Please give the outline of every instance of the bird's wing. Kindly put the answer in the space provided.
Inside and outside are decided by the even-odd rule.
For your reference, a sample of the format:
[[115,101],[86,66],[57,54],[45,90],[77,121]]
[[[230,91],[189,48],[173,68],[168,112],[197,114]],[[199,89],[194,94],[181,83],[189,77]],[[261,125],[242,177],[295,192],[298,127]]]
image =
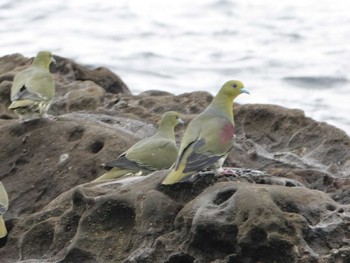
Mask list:
[[[0,181],[0,214],[2,214],[7,210],[9,203],[8,196],[6,191],[2,183]],[[3,210],[5,211],[2,211]]]
[[180,147],[177,158],[175,164],[175,170],[177,169],[185,157],[185,156],[188,151],[192,146],[198,139],[201,132],[201,118],[199,114],[198,116],[191,121],[188,126],[182,139]]
[[127,152],[127,158],[137,163],[141,167],[145,168],[149,170],[157,170],[169,168],[175,161],[177,156],[178,150],[174,141],[168,139],[160,138],[153,138],[149,140],[138,146],[130,148]]
[[54,82],[49,71],[48,70],[35,67],[32,67],[22,72],[18,73],[14,79],[11,92],[11,97],[12,101],[25,99],[36,100],[47,100],[51,99],[54,95],[55,89]]
[[116,159],[108,162],[104,164],[104,167],[109,170],[110,169],[114,167],[117,167],[126,169],[134,171],[139,171],[141,168],[137,163],[133,161],[128,159],[125,155],[125,153],[122,155],[121,155]]
[[234,128],[233,123],[229,120],[225,118],[217,117],[211,117],[209,122],[205,122],[207,121],[201,122],[201,129],[198,135],[198,138],[187,145],[183,152],[183,155],[185,159],[185,165],[184,172],[196,171],[209,166],[214,163],[222,157],[231,149],[232,145]]
[[211,152],[205,151],[201,153],[200,150],[201,147],[205,146],[205,139],[202,138],[193,143],[191,150],[187,158],[185,168],[183,171],[184,173],[188,172],[201,170],[203,167],[207,167],[213,164],[223,156],[227,153],[220,154],[222,153],[217,153],[215,154]]
[[169,140],[161,139],[153,139],[149,140],[145,140],[138,143],[133,146],[115,160],[106,163],[105,167],[109,168],[116,167],[133,170],[147,170],[152,171],[169,168],[173,163],[176,158],[177,154],[177,148],[174,142]]
[[12,101],[17,100],[19,96],[18,94],[22,92],[24,90],[22,89],[27,89],[25,85],[26,85],[26,81],[31,74],[31,68],[28,68],[16,74],[13,80],[11,90],[11,99]]

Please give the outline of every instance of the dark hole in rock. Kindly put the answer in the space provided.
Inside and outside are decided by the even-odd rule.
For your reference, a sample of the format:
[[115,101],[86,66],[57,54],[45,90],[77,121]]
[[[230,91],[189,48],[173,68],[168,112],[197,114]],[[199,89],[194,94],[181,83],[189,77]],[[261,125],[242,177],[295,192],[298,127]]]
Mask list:
[[97,175],[98,171],[95,169],[91,169],[90,171],[92,176],[96,177],[95,176]]
[[115,201],[108,201],[102,204],[98,204],[98,208],[95,213],[92,213],[81,225],[83,230],[93,231],[90,229],[94,228],[105,231],[112,229],[116,231],[127,232],[133,229],[135,222],[135,213],[132,207],[128,206],[126,203]]
[[82,138],[84,134],[85,130],[81,127],[76,127],[76,128],[69,132],[68,136],[68,140],[69,142],[78,140]]
[[27,160],[22,156],[16,160],[15,165],[23,165],[29,163],[29,161]]
[[109,118],[104,118],[106,119],[102,119],[102,122],[109,124],[112,124],[113,122],[113,120]]
[[279,122],[275,122],[273,126],[272,127],[273,131],[278,131],[281,127],[281,123]]
[[215,251],[219,253],[228,254],[234,253],[236,248],[235,247],[237,240],[237,236],[238,230],[237,226],[232,224],[222,225],[214,225],[208,224],[206,225],[202,225],[197,227],[194,233],[192,244],[192,246],[197,248],[201,250],[201,253],[212,253]]
[[326,204],[326,209],[331,211],[335,211],[337,207],[335,205],[331,204]]
[[299,209],[296,204],[295,204],[288,202],[276,202],[276,203],[280,209],[284,212],[293,213],[298,213],[299,211]]
[[76,207],[85,206],[86,202],[86,201],[84,197],[79,191],[75,191],[72,196],[73,206]]
[[[296,262],[294,256],[292,245],[287,242],[283,240],[273,240],[267,245],[258,246],[257,248],[251,246],[242,248],[242,255],[247,258],[251,258],[249,262],[278,262],[291,263]],[[247,261],[242,261],[245,262]]]
[[104,146],[104,142],[98,140],[96,141],[92,144],[90,146],[90,152],[94,154],[98,153]]
[[178,253],[180,254],[171,255],[165,263],[193,263],[195,259],[191,256],[187,254],[183,253]]
[[251,234],[250,235],[252,242],[260,243],[266,240],[267,238],[267,234],[265,230],[261,228],[257,227],[256,227],[252,229],[249,234]]
[[17,168],[14,166],[13,166],[10,171],[9,174],[15,174],[17,172]]
[[235,189],[229,189],[225,191],[223,191],[218,193],[214,201],[213,202],[214,204],[219,205],[226,201],[233,196],[236,191]]
[[286,181],[285,184],[285,186],[290,187],[296,187],[296,184],[294,182],[290,181]]
[[241,216],[242,223],[243,222],[244,222],[248,220],[249,219],[249,215],[248,211],[241,211],[239,215]]
[[323,179],[323,182],[324,186],[329,186],[333,184],[335,180],[334,179],[334,178],[328,175],[325,175]]
[[81,217],[76,214],[74,213],[75,214],[71,213],[73,214],[61,221],[64,227],[65,232],[68,232],[72,230],[72,229],[76,229],[78,225],[80,218]]
[[266,178],[261,177],[257,177],[255,180],[256,183],[259,184],[269,184],[268,180],[269,182],[269,180],[264,179]]
[[65,258],[57,263],[73,263],[80,262],[89,263],[93,263],[97,262],[93,255],[90,253],[86,251],[84,251],[78,248],[72,248],[67,254]]
[[2,114],[1,116],[0,114],[0,119],[5,119],[8,120],[13,118],[11,116],[6,114]]

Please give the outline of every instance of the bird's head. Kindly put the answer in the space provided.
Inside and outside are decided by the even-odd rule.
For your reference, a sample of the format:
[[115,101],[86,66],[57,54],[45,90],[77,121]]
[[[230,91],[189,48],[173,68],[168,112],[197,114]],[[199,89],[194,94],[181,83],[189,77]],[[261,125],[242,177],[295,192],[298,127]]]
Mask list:
[[165,125],[170,127],[174,127],[178,125],[179,124],[184,124],[184,122],[181,118],[181,115],[177,112],[173,111],[169,111],[165,113],[164,113],[160,121],[159,122],[159,126],[161,126]]
[[52,61],[53,62],[55,63],[55,59],[53,57],[51,52],[49,51],[42,51],[38,52],[33,62],[33,65],[39,65],[43,67],[49,68],[49,67]]
[[228,81],[224,84],[219,92],[226,95],[226,96],[234,98],[241,94],[241,93],[245,93],[249,94],[249,92],[244,88],[244,84],[240,81],[236,80],[232,80]]

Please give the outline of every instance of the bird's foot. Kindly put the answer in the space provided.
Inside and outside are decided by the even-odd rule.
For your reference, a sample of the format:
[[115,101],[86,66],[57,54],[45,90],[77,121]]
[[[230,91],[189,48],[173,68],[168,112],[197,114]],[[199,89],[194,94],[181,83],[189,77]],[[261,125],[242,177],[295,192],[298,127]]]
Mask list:
[[237,172],[234,168],[224,167],[225,168],[221,168],[219,172],[219,173],[216,174],[219,176],[236,176],[236,177],[240,175]]
[[50,115],[46,115],[43,117],[49,121],[57,121],[58,118],[56,116]]

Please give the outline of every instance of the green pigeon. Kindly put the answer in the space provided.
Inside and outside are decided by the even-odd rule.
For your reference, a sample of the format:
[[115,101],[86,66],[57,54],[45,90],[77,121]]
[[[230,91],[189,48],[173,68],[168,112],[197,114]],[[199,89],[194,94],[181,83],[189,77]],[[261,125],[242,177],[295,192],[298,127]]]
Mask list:
[[9,203],[8,196],[6,191],[1,181],[0,183],[0,238],[2,238],[6,236],[7,235],[7,231],[3,217],[3,214],[7,211]]
[[26,69],[16,74],[13,81],[11,91],[11,99],[12,103],[10,104],[9,109],[14,111],[17,114],[21,121],[25,121],[38,118],[46,117],[51,101],[55,94],[55,84],[49,70],[49,66],[54,60],[50,51],[39,51],[31,65]]
[[193,119],[189,124],[182,139],[177,159],[171,171],[163,181],[162,184],[167,185],[173,184],[198,171],[213,167],[220,171],[222,165],[226,158],[228,153],[232,147],[234,136],[233,100],[242,93],[250,93],[244,87],[242,82],[235,80],[230,80],[224,84],[209,106],[200,114]]
[[106,169],[110,169],[109,171],[96,179],[92,182],[107,180],[117,178],[126,175],[138,174],[146,175],[157,170],[168,169],[175,161],[177,156],[178,150],[175,139],[175,134],[174,129],[179,124],[183,124],[183,120],[181,118],[179,113],[173,111],[169,111],[164,114],[159,122],[159,126],[157,131],[153,136],[144,139],[138,142],[122,154],[115,160],[108,162],[104,165]]

